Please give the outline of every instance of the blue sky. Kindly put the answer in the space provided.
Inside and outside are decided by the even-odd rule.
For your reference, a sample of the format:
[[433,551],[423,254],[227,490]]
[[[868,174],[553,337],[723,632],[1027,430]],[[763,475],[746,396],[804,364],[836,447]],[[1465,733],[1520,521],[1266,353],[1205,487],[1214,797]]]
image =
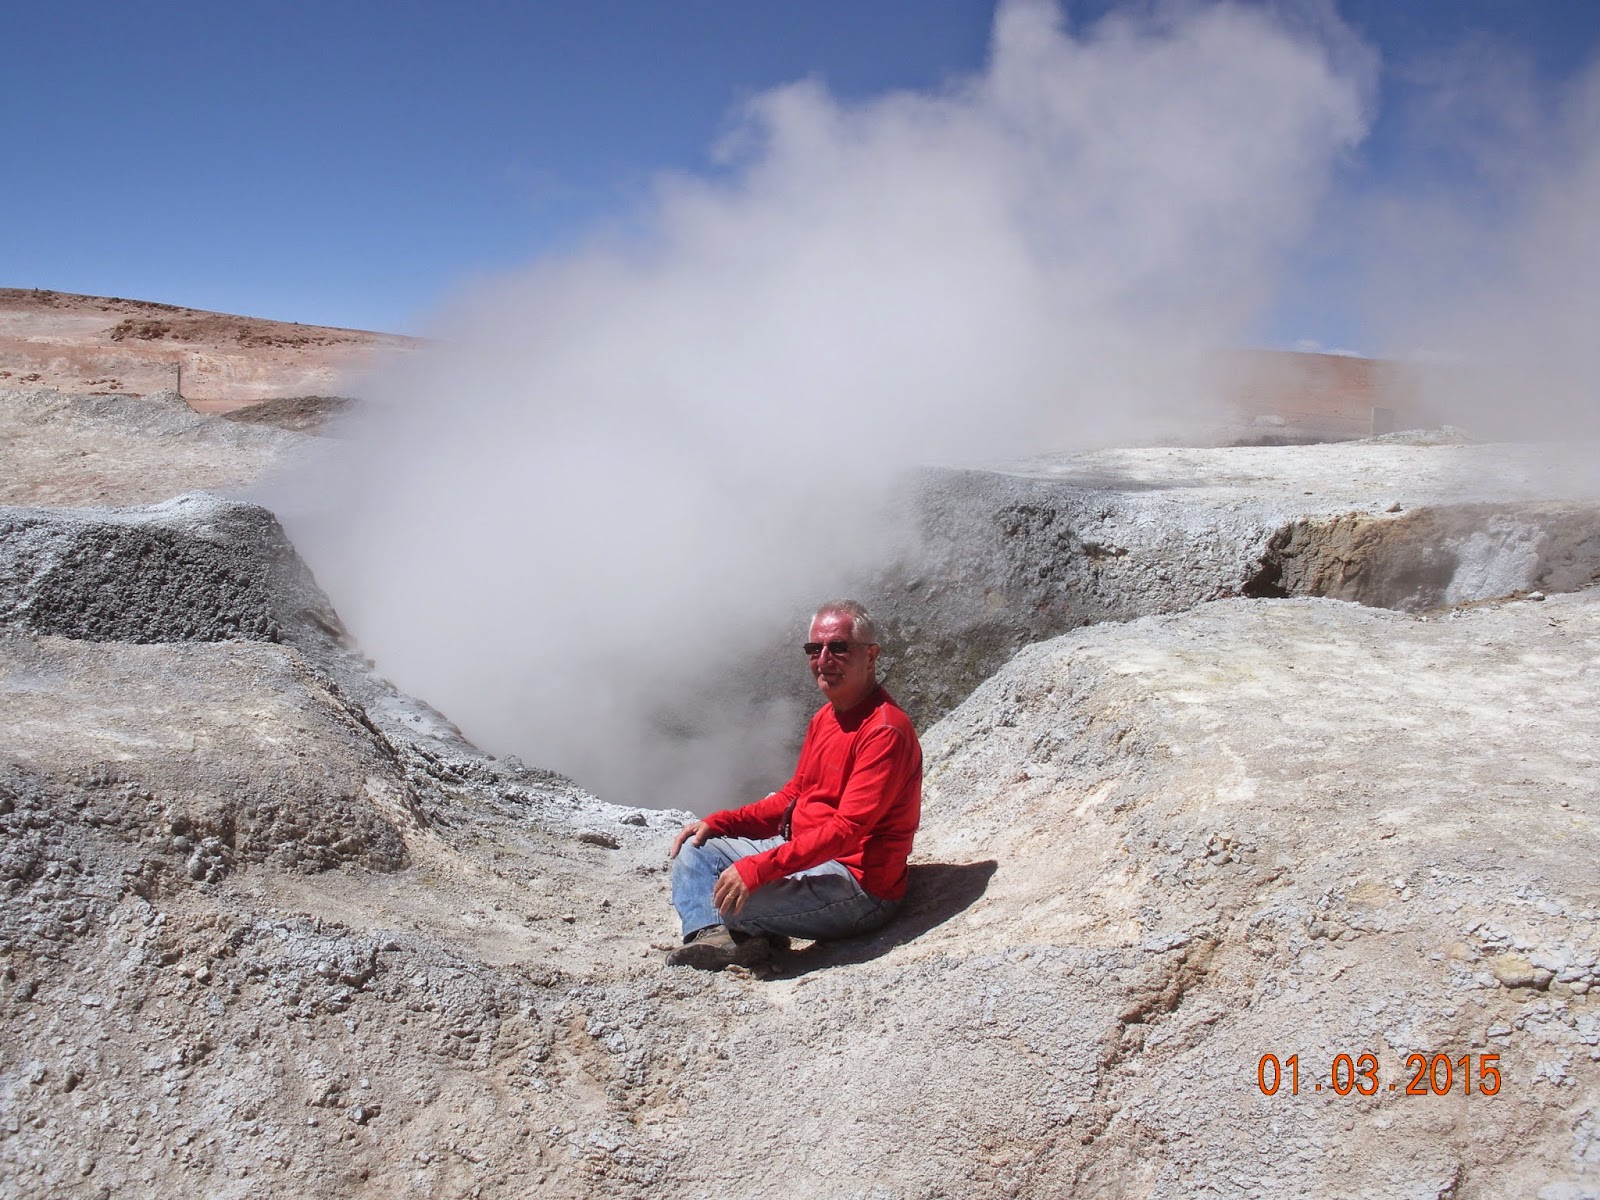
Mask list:
[[[715,0],[592,0],[586,3],[65,3],[9,6],[4,19],[8,100],[0,128],[0,285],[119,295],[315,323],[416,331],[451,294],[572,245],[594,227],[638,209],[661,170],[714,171],[709,152],[740,100],[785,81],[815,76],[842,100],[865,99],[893,89],[933,89],[984,64],[993,5],[975,0],[819,0],[787,5]],[[1437,94],[1441,64],[1488,62],[1542,112],[1600,47],[1600,4],[1535,0],[1344,0],[1338,14],[1382,55],[1375,123],[1368,138],[1339,169],[1328,203],[1331,236],[1306,240],[1258,331],[1271,344],[1360,342],[1366,332],[1350,310],[1353,282],[1344,262],[1363,197],[1458,192],[1462,206],[1494,205],[1494,188],[1455,141],[1430,137],[1427,96]],[[1071,25],[1088,24],[1112,5],[1068,4]]]

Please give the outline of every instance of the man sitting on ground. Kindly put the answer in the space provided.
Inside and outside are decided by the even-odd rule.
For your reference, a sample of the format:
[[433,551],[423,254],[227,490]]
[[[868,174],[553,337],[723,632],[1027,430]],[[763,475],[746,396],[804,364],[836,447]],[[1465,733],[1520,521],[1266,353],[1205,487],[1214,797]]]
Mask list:
[[871,932],[891,919],[905,893],[908,858],[919,822],[922,767],[921,749],[909,719],[876,680],[875,665],[879,652],[873,621],[859,602],[839,601],[822,606],[812,620],[804,650],[820,691],[828,701],[811,720],[793,777],[781,790],[742,808],[721,811],[684,826],[673,843],[672,897],[686,943],[668,954],[667,962],[713,970],[761,961],[771,954],[771,938],[831,939]]

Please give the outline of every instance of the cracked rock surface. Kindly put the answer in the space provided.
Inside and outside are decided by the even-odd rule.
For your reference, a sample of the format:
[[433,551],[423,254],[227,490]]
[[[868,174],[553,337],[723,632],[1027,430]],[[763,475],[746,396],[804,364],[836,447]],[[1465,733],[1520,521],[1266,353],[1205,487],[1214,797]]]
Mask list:
[[[1110,1193],[1221,1194],[1577,1196],[1596,1188],[1592,1119],[1600,1092],[1600,1009],[1596,1005],[1600,881],[1591,868],[1600,844],[1600,724],[1591,707],[1600,684],[1600,592],[1516,602],[1427,619],[1324,601],[1217,602],[1180,615],[1082,631],[1023,651],[927,738],[930,791],[943,801],[924,853],[993,853],[1003,866],[966,919],[1003,944],[1092,946],[1140,960],[1111,967],[1099,981],[1127,1005],[1101,1034],[1102,1071],[1083,1111],[1105,1153],[1083,1160]],[[1256,1069],[1265,1053],[1299,1057],[1299,1094],[1263,1095]],[[1353,1092],[1348,1068],[1334,1078],[1336,1056],[1375,1056],[1376,1094]],[[1485,1054],[1498,1054],[1499,1094],[1479,1092]],[[1455,1061],[1451,1095],[1433,1094],[1444,1079],[1439,1053]],[[1416,1053],[1437,1073],[1415,1096]]]
[[[265,511],[199,496],[130,511],[6,509],[0,528],[0,1195],[26,1197],[838,1196],[843,1197],[1139,1196],[1586,1197],[1600,1193],[1600,593],[1583,574],[1584,519],[1571,496],[1538,483],[1481,502],[1553,505],[1539,529],[1577,549],[1546,599],[1493,589],[1408,612],[1332,599],[1195,596],[1172,611],[1090,625],[1023,647],[925,733],[926,809],[905,910],[875,938],[791,950],[757,971],[708,975],[660,963],[671,936],[664,852],[684,814],[610,806],[553,773],[477,752],[444,717],[373,676]],[[1295,446],[1218,460],[1261,467],[1235,494],[1158,495],[1079,474],[1069,486],[1174,547],[1170,572],[1206,553],[1159,526],[1160,513],[1243,506],[1260,548],[1304,507],[1259,476],[1384,470],[1389,457]],[[1076,604],[1089,541],[1077,532],[1028,594]],[[1104,452],[1105,470],[1156,473],[1153,452]],[[91,602],[128,577],[138,613]],[[1353,472],[1371,517],[1394,502]],[[1471,449],[1406,446],[1425,465]],[[108,572],[107,550],[160,569]],[[1335,494],[1320,517],[1353,511]]]
[[1024,645],[1086,625],[1182,611],[1207,601],[1232,597],[1321,596],[1410,611],[1464,604],[1532,590],[1573,591],[1600,584],[1600,476],[1586,447],[1433,444],[1422,435],[1388,435],[1365,442],[1315,446],[1105,450],[1039,458],[986,470],[928,470],[916,485],[919,545],[865,589],[897,636],[884,658],[890,686],[915,719],[927,724],[943,716]]
[[[181,654],[174,675],[279,679],[270,707],[149,724],[136,742],[107,712],[84,713],[85,752],[30,752],[5,785],[8,846],[33,845],[33,864],[10,874],[3,1020],[9,1134],[0,1144],[8,1188],[19,1195],[165,1194],[196,1184],[211,1194],[586,1195],[858,1195],[865,1176],[886,1196],[1107,1194],[1581,1195],[1594,1184],[1593,1111],[1600,1088],[1596,882],[1600,594],[1480,607],[1439,621],[1325,601],[1222,601],[1188,613],[1080,631],[1026,650],[928,735],[928,811],[908,913],[877,939],[794,951],[760,974],[707,975],[662,966],[667,815],[591,807],[562,827],[550,801],[512,783],[413,774],[419,815],[402,802],[406,778],[288,649],[259,646],[89,648],[59,639],[11,639],[3,684],[8,706],[52,669],[124,688],[107,656]],[[171,825],[185,783],[167,778],[179,726],[306,796],[350,793],[321,819],[347,829],[355,812],[406,856],[290,864],[235,848],[218,878],[195,878]],[[1377,1094],[1334,1094],[1334,1059],[1374,1054]],[[1455,1063],[1451,1093],[1410,1095],[1414,1053]],[[1298,1055],[1299,1093],[1261,1094],[1257,1065]],[[731,1130],[706,1115],[726,1107],[784,1125],[785,1139]],[[117,742],[118,779],[69,775]],[[311,778],[293,775],[291,743],[311,751]],[[1499,1070],[1499,1094],[1482,1095],[1485,1062]],[[582,839],[580,826],[606,832],[619,850]]]

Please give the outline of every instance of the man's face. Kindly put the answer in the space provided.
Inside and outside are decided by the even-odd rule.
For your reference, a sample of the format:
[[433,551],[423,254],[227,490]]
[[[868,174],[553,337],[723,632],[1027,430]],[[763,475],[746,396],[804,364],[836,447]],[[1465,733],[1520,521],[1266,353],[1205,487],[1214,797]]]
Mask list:
[[[875,683],[874,666],[879,650],[878,646],[854,644],[844,655],[836,655],[825,647],[820,654],[809,659],[811,670],[821,692],[840,711],[851,709],[870,693]],[[819,643],[853,641],[851,617],[843,614],[824,614],[812,622],[807,641]]]

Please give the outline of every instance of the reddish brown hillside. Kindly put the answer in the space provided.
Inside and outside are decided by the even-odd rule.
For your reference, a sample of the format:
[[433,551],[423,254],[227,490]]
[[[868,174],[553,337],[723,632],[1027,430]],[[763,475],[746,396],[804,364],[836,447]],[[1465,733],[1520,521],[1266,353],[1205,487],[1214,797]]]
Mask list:
[[[143,395],[175,388],[199,411],[228,412],[270,400],[347,394],[349,380],[382,353],[406,352],[422,344],[416,339],[383,333],[282,322],[127,299],[86,296],[45,290],[0,289],[0,387],[35,386],[77,393]],[[1425,423],[1414,375],[1397,363],[1319,354],[1240,350],[1217,355],[1215,378],[1202,382],[1209,393],[1221,396],[1250,439],[1306,441],[1359,437]]]
[[384,333],[306,325],[210,312],[154,302],[88,296],[37,289],[0,289],[0,386],[40,386],[68,392],[143,395],[179,386],[185,399],[200,411],[226,411],[273,398],[339,393],[346,377],[368,366],[379,352],[403,352],[418,345],[415,339]]
[[1230,352],[1219,357],[1221,380],[1218,390],[1238,416],[1254,423],[1263,436],[1276,433],[1285,440],[1302,441],[1363,437],[1427,423],[1420,402],[1420,380],[1414,369],[1389,361],[1328,354],[1253,350]]

